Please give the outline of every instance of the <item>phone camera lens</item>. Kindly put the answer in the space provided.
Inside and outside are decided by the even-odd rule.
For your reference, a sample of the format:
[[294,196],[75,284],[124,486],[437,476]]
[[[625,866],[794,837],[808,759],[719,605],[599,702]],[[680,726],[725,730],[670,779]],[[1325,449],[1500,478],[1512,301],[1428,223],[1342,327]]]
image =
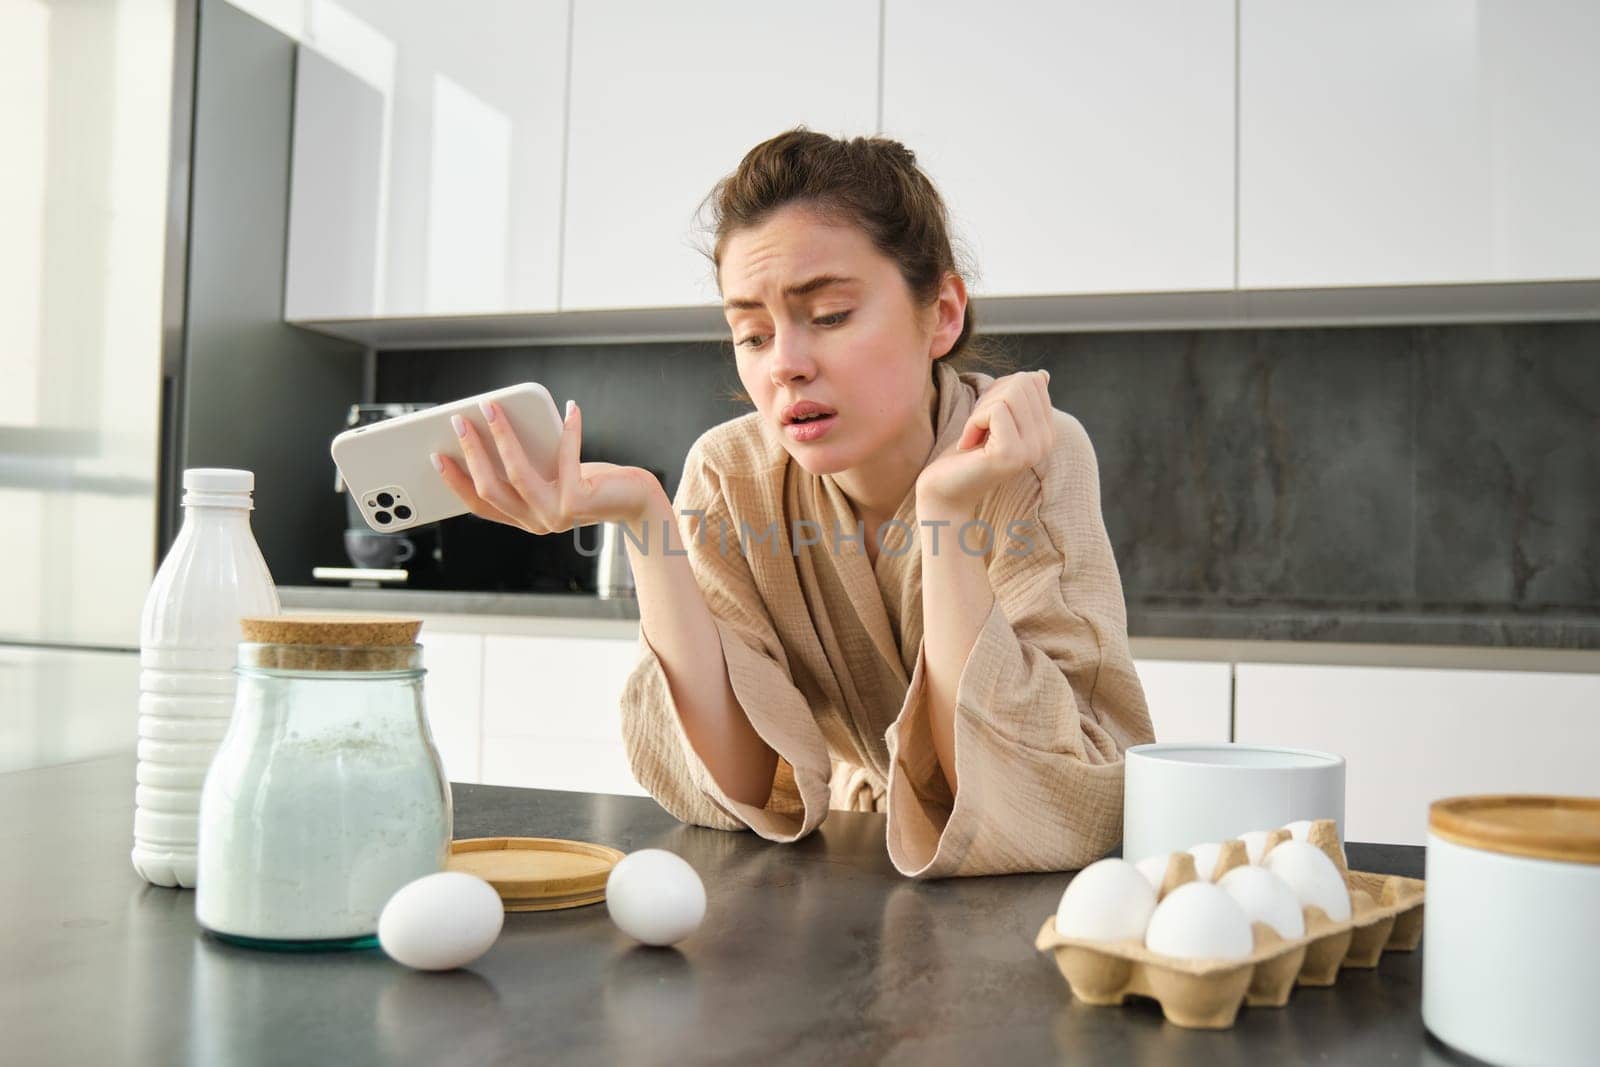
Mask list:
[[385,493],[378,493],[377,498],[378,507],[387,508],[392,506],[394,502],[394,498],[391,494]]
[[379,510],[374,516],[377,522],[385,525],[391,522],[391,515],[386,511]]
[[410,518],[412,514],[411,510],[408,506],[400,505],[394,509],[394,513],[395,517],[401,520],[405,520]]

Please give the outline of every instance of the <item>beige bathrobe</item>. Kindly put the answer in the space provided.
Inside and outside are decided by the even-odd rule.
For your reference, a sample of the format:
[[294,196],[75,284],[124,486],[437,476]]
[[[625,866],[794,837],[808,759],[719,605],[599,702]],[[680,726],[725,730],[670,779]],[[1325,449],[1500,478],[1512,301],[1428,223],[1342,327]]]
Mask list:
[[[1102,520],[1095,454],[1079,421],[1056,410],[1053,455],[995,488],[977,512],[995,533],[986,560],[995,600],[960,675],[956,697],[955,756],[959,787],[953,799],[938,764],[925,709],[921,568],[914,490],[908,493],[874,565],[866,555],[850,501],[832,477],[809,474],[763,431],[755,413],[713,427],[689,452],[675,502],[690,563],[716,622],[733,691],[755,728],[780,757],[772,795],[764,809],[732,800],[717,785],[685,734],[661,663],[641,628],[639,660],[621,697],[627,755],[638,781],[671,813],[686,822],[728,830],[748,828],[775,842],[791,842],[814,831],[830,809],[887,810],[887,847],[894,865],[907,876],[926,877],[1076,869],[1100,857],[1120,841],[1124,748],[1154,739],[1146,705],[1131,659],[1119,575]],[[934,366],[938,395],[937,436],[928,461],[954,447],[977,398],[995,379],[939,365]],[[982,530],[972,529],[965,546],[983,552]],[[940,531],[940,551],[956,551],[948,526]],[[758,540],[776,522],[776,538]]]

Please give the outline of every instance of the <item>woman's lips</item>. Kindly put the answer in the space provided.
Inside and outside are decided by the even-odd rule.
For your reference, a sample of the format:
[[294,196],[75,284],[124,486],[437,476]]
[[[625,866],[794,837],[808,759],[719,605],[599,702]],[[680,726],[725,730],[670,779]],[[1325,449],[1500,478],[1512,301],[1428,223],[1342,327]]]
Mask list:
[[793,422],[786,424],[785,429],[791,439],[800,442],[809,442],[817,440],[829,432],[836,419],[836,415],[827,415],[801,422]]

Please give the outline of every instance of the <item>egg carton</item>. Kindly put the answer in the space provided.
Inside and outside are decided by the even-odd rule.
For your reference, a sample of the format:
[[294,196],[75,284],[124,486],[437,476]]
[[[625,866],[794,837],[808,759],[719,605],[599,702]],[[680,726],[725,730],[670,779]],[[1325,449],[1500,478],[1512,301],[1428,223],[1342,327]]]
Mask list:
[[[1306,935],[1286,940],[1265,922],[1252,923],[1254,950],[1243,960],[1190,960],[1155,954],[1137,940],[1101,942],[1066,937],[1057,932],[1053,915],[1046,920],[1035,941],[1040,952],[1052,953],[1074,996],[1089,1005],[1117,1006],[1133,995],[1158,1000],[1167,1021],[1191,1029],[1227,1029],[1234,1024],[1240,1005],[1283,1007],[1295,986],[1332,986],[1341,968],[1375,968],[1384,951],[1412,951],[1422,939],[1423,880],[1349,870],[1333,820],[1319,820],[1311,826],[1306,840],[1332,858],[1351,892],[1351,919],[1334,922],[1320,907],[1304,907]],[[1171,857],[1157,900],[1198,877],[1193,855],[1178,852]],[[1210,875],[1213,882],[1249,859],[1244,841],[1225,842]],[[1262,856],[1291,835],[1288,830],[1275,830],[1267,839]]]

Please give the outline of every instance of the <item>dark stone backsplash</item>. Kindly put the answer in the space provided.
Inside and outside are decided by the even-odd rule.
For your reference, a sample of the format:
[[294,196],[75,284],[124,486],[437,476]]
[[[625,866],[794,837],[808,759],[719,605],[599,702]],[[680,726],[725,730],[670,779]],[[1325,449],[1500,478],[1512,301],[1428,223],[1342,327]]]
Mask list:
[[1105,512],[1131,599],[1178,599],[1194,604],[1407,610],[1600,612],[1600,323],[1543,325],[1287,330],[1024,337],[1009,342],[1020,363],[1049,367],[1058,404],[1082,418],[1099,453]]
[[[1018,368],[1049,368],[1054,404],[1082,420],[1098,452],[1104,513],[1122,573],[1134,634],[1600,647],[1600,322],[1545,324],[1034,334],[991,339]],[[378,359],[380,400],[444,400],[527,379],[544,382],[560,404],[571,396],[585,408],[585,457],[661,469],[674,492],[686,451],[702,430],[746,410],[729,396],[738,385],[728,345],[674,343],[385,353]]]

